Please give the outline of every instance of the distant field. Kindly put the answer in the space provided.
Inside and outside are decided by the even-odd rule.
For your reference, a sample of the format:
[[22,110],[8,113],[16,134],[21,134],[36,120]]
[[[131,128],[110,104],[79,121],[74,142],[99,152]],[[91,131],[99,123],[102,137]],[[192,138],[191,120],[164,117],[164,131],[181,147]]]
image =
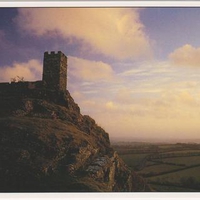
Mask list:
[[123,155],[120,155],[120,156],[128,166],[134,168],[138,166],[145,158],[148,154],[127,154]]
[[150,144],[140,145],[140,144],[131,146],[130,141],[128,146],[123,145],[123,146],[118,145],[117,147],[121,152],[120,156],[125,162],[128,166],[134,170],[147,181],[150,186],[154,191],[173,192],[192,192],[196,191],[200,192],[200,144],[181,143],[173,144]]
[[161,145],[158,145],[158,148],[161,149],[171,149],[178,148],[179,146],[179,148],[182,146],[175,144],[165,144]]
[[200,150],[169,150],[166,152],[160,154],[163,155],[164,155],[173,153],[174,155],[177,154],[192,154],[190,155],[195,154],[199,154],[200,156]]
[[171,173],[158,176],[148,178],[148,180],[152,180],[151,181],[155,180],[159,182],[164,180],[164,181],[168,182],[179,183],[181,178],[186,178],[193,177],[198,181],[200,182],[200,166],[198,167],[196,167],[183,170],[176,172]]
[[181,150],[171,151],[174,153],[200,153],[200,150],[196,149],[198,150]]
[[147,167],[155,165],[159,165],[158,164],[152,161],[147,161],[145,165]]
[[143,176],[151,176],[160,175],[158,174],[168,172],[180,169],[182,169],[182,167],[173,165],[161,164],[159,165],[155,165],[146,167],[143,169],[139,171],[139,174]]
[[180,165],[189,166],[196,165],[200,164],[200,156],[190,156],[186,157],[180,157],[168,158],[162,159],[163,164],[164,163],[168,163]]
[[200,167],[195,167],[193,168],[187,169],[176,172],[171,173],[158,176],[152,177],[151,177],[147,179],[149,183],[156,183],[162,185],[169,185],[174,186],[172,185],[179,186],[183,186],[188,188],[195,189],[197,188],[200,189]]

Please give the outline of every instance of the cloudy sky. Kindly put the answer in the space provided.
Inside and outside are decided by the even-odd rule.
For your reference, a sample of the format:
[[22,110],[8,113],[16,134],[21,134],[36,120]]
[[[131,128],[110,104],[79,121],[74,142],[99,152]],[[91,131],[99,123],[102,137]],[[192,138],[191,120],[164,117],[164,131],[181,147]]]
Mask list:
[[6,8],[0,8],[0,81],[5,82],[16,76],[22,76],[28,81],[41,80],[42,72],[43,52],[48,51],[56,51],[60,50],[68,56],[68,89],[75,100],[79,105],[82,113],[90,116],[109,133],[111,139],[115,138],[151,140],[183,140],[190,139],[196,142],[200,137],[200,8],[160,8],[155,8]]

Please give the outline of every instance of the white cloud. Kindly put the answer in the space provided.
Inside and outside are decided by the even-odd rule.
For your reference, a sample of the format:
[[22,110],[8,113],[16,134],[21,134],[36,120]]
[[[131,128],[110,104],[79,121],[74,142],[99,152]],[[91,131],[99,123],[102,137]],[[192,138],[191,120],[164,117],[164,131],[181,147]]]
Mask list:
[[69,66],[68,71],[69,69],[69,75],[74,77],[85,82],[82,83],[83,86],[90,86],[92,85],[87,82],[109,81],[111,81],[115,79],[114,71],[113,71],[111,66],[103,62],[93,61],[92,61],[70,56],[68,60],[68,64]]
[[185,45],[175,50],[169,55],[169,59],[171,62],[172,63],[177,66],[190,67],[200,67],[200,48],[196,48],[188,44]]
[[0,81],[3,81],[10,82],[12,77],[13,78],[18,76],[20,77],[24,77],[25,82],[26,81],[30,81],[41,80],[42,72],[42,64],[37,60],[32,59],[25,63],[20,63],[16,62],[11,66],[4,66],[0,68]]
[[123,135],[123,137],[136,137],[151,138],[166,139],[172,137],[175,139],[179,139],[183,138],[182,134],[185,133],[185,137],[191,138],[195,138],[197,132],[200,131],[200,127],[197,122],[200,116],[200,111],[199,107],[200,103],[200,98],[193,95],[187,90],[180,92],[172,89],[170,93],[164,93],[158,98],[141,98],[137,99],[128,97],[123,99],[123,101],[116,99],[111,100],[105,99],[100,101],[97,97],[93,102],[93,104],[82,104],[82,108],[89,106],[87,110],[95,119],[99,123],[109,132],[111,137]]
[[[155,62],[150,65],[146,65],[143,63],[137,66],[132,71],[131,69],[116,75],[123,80],[117,83],[111,81],[109,85],[105,88],[99,87],[96,94],[93,95],[85,93],[83,98],[78,103],[80,106],[83,113],[90,115],[109,132],[110,136],[113,137],[121,135],[124,137],[137,137],[165,139],[169,138],[180,139],[184,137],[187,138],[195,138],[200,130],[200,126],[198,122],[200,115],[200,81],[198,75],[194,78],[193,74],[198,74],[199,72],[197,68],[183,68],[171,67],[170,62]],[[86,87],[91,86],[87,82],[82,86]]]
[[22,30],[34,35],[49,37],[59,36],[73,41],[73,39],[78,39],[79,42],[82,41],[83,48],[88,50],[87,45],[91,46],[91,52],[101,53],[118,59],[135,58],[142,56],[151,56],[151,51],[150,42],[148,37],[144,30],[144,26],[140,20],[139,12],[138,9],[124,8],[23,8],[18,10],[19,14],[16,21],[21,29]]

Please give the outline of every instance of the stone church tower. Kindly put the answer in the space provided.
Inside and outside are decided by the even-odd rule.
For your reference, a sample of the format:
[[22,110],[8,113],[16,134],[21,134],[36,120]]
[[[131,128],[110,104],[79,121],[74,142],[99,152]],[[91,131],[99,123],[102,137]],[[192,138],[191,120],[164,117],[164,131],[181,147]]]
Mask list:
[[46,52],[44,53],[43,68],[43,79],[44,87],[49,90],[55,91],[64,92],[66,91],[67,83],[67,57],[60,51],[57,52],[59,53],[52,52],[50,53]]

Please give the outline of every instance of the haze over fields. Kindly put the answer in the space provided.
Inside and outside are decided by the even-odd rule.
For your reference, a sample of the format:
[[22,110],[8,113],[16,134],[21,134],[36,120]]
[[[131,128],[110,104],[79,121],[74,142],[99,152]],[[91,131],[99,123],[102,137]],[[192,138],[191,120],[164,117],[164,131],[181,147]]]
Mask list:
[[200,27],[200,8],[69,8],[0,8],[0,61],[0,82],[6,82],[17,76],[23,76],[27,81],[40,80],[42,76],[42,60],[44,51],[63,51],[68,57],[68,89],[75,100],[79,105],[83,114],[89,115],[108,132],[111,138],[139,138],[143,140],[184,140],[197,141],[200,131],[200,41],[199,37]]

